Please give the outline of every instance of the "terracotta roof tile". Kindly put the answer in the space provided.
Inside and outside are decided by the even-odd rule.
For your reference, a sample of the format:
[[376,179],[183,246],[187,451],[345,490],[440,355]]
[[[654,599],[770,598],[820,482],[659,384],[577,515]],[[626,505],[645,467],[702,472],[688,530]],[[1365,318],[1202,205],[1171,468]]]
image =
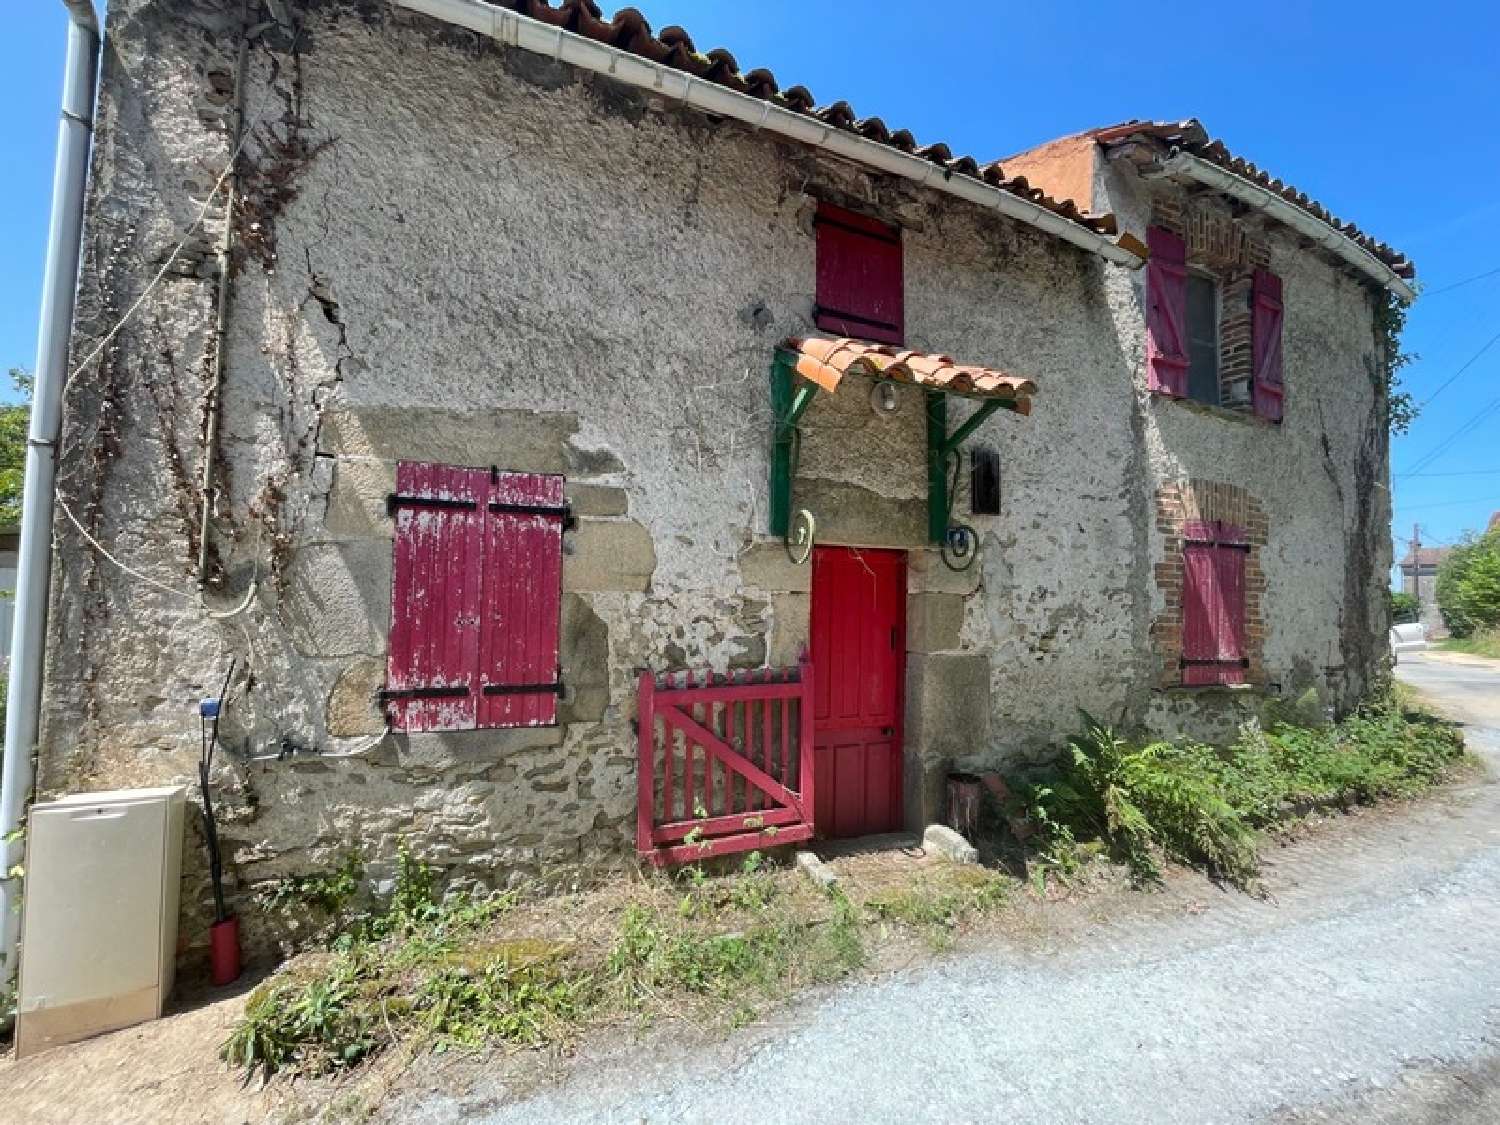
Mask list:
[[949,174],[967,175],[1027,200],[1099,234],[1112,235],[1118,230],[1112,215],[1087,215],[1071,200],[1056,200],[1022,182],[1008,180],[998,162],[982,163],[971,156],[955,156],[945,143],[919,145],[912,133],[904,129],[891,130],[880,118],[859,118],[848,102],[840,100],[820,108],[811,92],[801,84],[782,90],[772,72],[762,67],[743,73],[733,55],[723,48],[700,53],[687,31],[674,25],[654,35],[645,17],[634,8],[623,8],[607,21],[595,0],[560,0],[555,7],[546,0],[491,0],[495,5],[637,55],[797,113],[812,117],[843,131],[853,133],[942,167]]
[[1211,138],[1202,124],[1196,118],[1178,122],[1131,121],[1088,131],[1099,144],[1115,144],[1140,136],[1148,137],[1223,168],[1268,190],[1342,233],[1389,267],[1400,277],[1409,279],[1415,276],[1415,266],[1405,255],[1362,231],[1355,224],[1336,218],[1320,203],[1250,162],[1231,153],[1221,140]]
[[915,352],[895,345],[876,344],[849,338],[803,337],[788,339],[782,347],[796,354],[796,372],[831,394],[846,375],[863,375],[909,383],[970,397],[1002,400],[1018,413],[1029,414],[1035,383],[1028,378],[977,365],[958,364],[946,355]]
[[[1444,562],[1452,552],[1452,547],[1423,547],[1418,549],[1417,555],[1420,566],[1437,566]],[[1400,561],[1399,565],[1410,568],[1413,564],[1412,552],[1409,548],[1407,553]]]

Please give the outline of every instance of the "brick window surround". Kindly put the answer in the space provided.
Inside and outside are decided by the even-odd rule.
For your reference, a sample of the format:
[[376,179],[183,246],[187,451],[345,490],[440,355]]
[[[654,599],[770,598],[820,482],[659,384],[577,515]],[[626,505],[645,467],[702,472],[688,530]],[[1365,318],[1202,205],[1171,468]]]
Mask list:
[[1220,407],[1249,413],[1253,411],[1253,369],[1251,291],[1254,270],[1270,268],[1270,246],[1264,239],[1254,236],[1231,216],[1201,203],[1189,204],[1175,197],[1164,196],[1153,201],[1151,225],[1161,227],[1181,237],[1185,242],[1188,267],[1213,276],[1220,286],[1219,363]]
[[1190,524],[1219,521],[1239,528],[1249,548],[1245,562],[1244,655],[1247,662],[1243,681],[1258,686],[1266,682],[1263,655],[1265,633],[1264,604],[1265,581],[1261,566],[1261,552],[1267,543],[1268,521],[1262,505],[1246,490],[1230,483],[1197,480],[1161,485],[1156,494],[1156,525],[1162,536],[1162,560],[1155,565],[1156,584],[1162,594],[1163,608],[1152,624],[1153,648],[1158,658],[1157,681],[1159,688],[1184,687],[1183,646],[1184,541]]

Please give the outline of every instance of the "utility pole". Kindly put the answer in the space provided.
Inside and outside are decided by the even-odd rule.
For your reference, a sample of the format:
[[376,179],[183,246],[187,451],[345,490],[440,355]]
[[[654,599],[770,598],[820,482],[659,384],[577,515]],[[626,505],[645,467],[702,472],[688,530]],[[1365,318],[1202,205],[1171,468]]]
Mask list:
[[1411,575],[1411,589],[1407,592],[1420,600],[1420,581],[1421,573],[1420,554],[1420,525],[1414,522],[1410,556],[1412,564]]

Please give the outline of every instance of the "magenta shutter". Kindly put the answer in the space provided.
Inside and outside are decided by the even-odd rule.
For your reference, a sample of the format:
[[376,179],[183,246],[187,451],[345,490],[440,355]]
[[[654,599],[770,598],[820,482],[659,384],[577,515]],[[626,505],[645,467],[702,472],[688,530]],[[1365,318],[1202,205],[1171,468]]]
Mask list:
[[900,229],[828,204],[820,204],[816,218],[816,275],[815,322],[820,329],[839,335],[896,344],[904,343],[904,292],[901,236]]
[[1183,683],[1190,685],[1217,683],[1217,646],[1214,636],[1220,611],[1220,605],[1214,547],[1210,543],[1190,542],[1184,546],[1184,584],[1182,600],[1183,620]]
[[1183,555],[1183,683],[1189,685],[1245,683],[1245,567],[1247,551],[1240,528],[1217,522],[1197,522],[1187,525]]
[[393,728],[411,731],[442,731],[468,729],[475,725],[477,697],[475,676],[480,635],[481,557],[488,475],[486,471],[404,461],[397,468],[396,530],[387,677],[387,714]]
[[1185,243],[1181,237],[1161,227],[1149,227],[1147,233],[1149,256],[1146,270],[1147,306],[1146,314],[1148,386],[1151,390],[1179,397],[1186,397],[1189,365],[1186,343],[1187,276]]
[[1267,270],[1256,269],[1252,282],[1252,358],[1254,406],[1256,415],[1275,421],[1282,420],[1284,395],[1282,339],[1283,329],[1282,279]]
[[485,528],[485,588],[480,671],[481,695],[477,725],[482,728],[548,726],[557,722],[557,698],[563,522],[563,477],[501,472],[493,477]]
[[1216,584],[1219,594],[1220,616],[1216,637],[1219,666],[1219,683],[1245,683],[1245,564],[1248,551],[1241,545],[1221,542],[1215,549]]

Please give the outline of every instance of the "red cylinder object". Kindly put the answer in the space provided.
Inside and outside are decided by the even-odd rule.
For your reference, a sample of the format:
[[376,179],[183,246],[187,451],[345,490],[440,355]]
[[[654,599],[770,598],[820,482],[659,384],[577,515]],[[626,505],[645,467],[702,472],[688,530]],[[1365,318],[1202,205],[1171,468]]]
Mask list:
[[237,916],[232,916],[227,919],[213,924],[210,929],[211,981],[216,986],[228,985],[240,977],[241,967],[239,936],[239,924]]

